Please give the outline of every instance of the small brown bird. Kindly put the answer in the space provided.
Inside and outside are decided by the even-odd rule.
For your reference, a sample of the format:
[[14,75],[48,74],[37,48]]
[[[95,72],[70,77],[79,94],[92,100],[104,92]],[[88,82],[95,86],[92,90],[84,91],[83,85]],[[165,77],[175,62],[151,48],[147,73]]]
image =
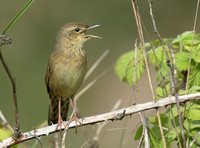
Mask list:
[[86,73],[87,67],[87,63],[85,51],[82,48],[84,42],[92,38],[101,38],[94,35],[89,35],[85,34],[86,31],[92,28],[98,27],[99,25],[90,26],[78,23],[68,23],[61,28],[57,35],[55,48],[48,62],[47,70],[46,72],[45,81],[50,100],[49,110],[48,117],[48,125],[55,124],[61,124],[62,122],[67,120],[67,116],[70,99],[72,99],[72,103],[74,111],[74,115],[75,121],[77,118],[75,108],[73,101],[74,96],[81,85],[84,79]]

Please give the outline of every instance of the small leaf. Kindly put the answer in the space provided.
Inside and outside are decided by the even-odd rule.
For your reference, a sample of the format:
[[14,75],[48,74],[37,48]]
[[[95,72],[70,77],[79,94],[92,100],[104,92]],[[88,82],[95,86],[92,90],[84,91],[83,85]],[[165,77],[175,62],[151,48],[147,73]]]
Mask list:
[[[182,42],[182,43],[186,44],[190,44],[191,46],[192,42],[193,35],[192,31],[187,31],[185,32],[180,35],[178,35],[178,37],[174,40],[173,40],[172,44],[173,42],[173,44]],[[194,44],[199,44],[200,42],[200,36],[198,35],[194,35],[193,44],[196,45]]]
[[[167,65],[166,65],[167,59],[166,59],[166,56],[164,50],[163,49],[162,46],[157,47],[156,49],[155,48],[153,53],[153,50],[152,50],[148,52],[148,59],[150,60],[151,63],[155,64],[156,66],[158,66],[158,64],[162,67],[166,67]],[[156,60],[155,55],[156,55],[157,58],[157,60]],[[154,52],[155,52],[155,55],[154,55]],[[157,60],[158,60],[158,63],[157,63]],[[166,66],[164,66],[165,64]]]
[[196,45],[194,45],[193,48],[190,46],[192,45],[187,45],[186,44],[185,49],[190,52],[191,51],[191,47],[192,49],[192,59],[194,59],[194,61],[200,63],[200,44]]
[[190,109],[190,110],[186,112],[186,115],[187,119],[192,120],[200,120],[200,109]]
[[[165,136],[167,142],[168,140],[168,143],[170,143],[177,139],[176,130],[174,127],[173,129],[169,130],[169,131]],[[178,133],[180,133],[180,128],[177,128]]]
[[179,71],[184,71],[188,69],[189,63],[189,58],[190,54],[185,52],[180,52],[176,54],[175,57],[176,66]]
[[[119,58],[115,67],[115,69],[116,73],[120,80],[122,80],[123,82],[127,82],[132,88],[133,76],[133,72],[135,64],[135,60],[134,55],[136,54],[132,51],[130,52],[129,52],[123,55]],[[140,80],[143,70],[144,72],[144,62],[142,54],[140,50],[138,50],[137,62],[138,60],[136,71],[136,81],[135,81],[137,84],[138,80],[139,78]]]
[[[167,124],[168,121],[168,117],[166,116],[166,114],[160,114],[160,118],[161,118],[161,123],[163,126]],[[157,116],[155,116],[151,118],[156,118],[154,119],[155,121],[154,121],[154,124],[157,124],[158,125],[158,119]],[[149,122],[151,122],[150,120]],[[151,120],[151,119],[150,119]],[[153,121],[153,120],[152,121]]]
[[[158,96],[157,98],[163,98],[167,96],[165,89],[160,87],[157,87],[156,92]],[[170,94],[170,86],[168,83],[166,86],[167,93]]]
[[184,122],[184,128],[189,131],[193,130],[191,129],[195,129],[199,128],[200,131],[200,121],[198,120],[194,121],[196,120],[190,120],[186,119]]
[[[177,115],[178,116],[177,108],[175,104],[172,108],[173,116],[172,116],[170,112],[170,117],[172,120],[174,115],[174,119]],[[182,112],[184,108],[181,106],[180,107],[180,112]]]
[[148,127],[148,131],[150,140],[151,147],[160,148],[162,148],[162,142],[159,141],[153,131],[149,128]]
[[198,64],[196,68],[195,70],[194,68],[193,72],[192,70],[189,77],[189,85],[190,87],[195,86],[200,86],[200,64]]
[[134,137],[134,140],[139,140],[142,135],[143,131],[143,125],[141,123],[137,130]]

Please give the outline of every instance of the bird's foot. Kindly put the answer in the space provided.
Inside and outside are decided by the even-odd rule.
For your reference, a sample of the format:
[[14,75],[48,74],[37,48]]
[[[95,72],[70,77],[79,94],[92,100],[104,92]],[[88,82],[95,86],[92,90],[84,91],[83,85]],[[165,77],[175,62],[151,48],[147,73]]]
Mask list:
[[74,121],[75,123],[75,132],[77,135],[77,127],[78,123],[77,125],[78,122],[81,127],[82,125],[82,121],[78,119],[76,112],[73,114],[73,117],[70,122],[70,123]]
[[59,117],[55,131],[56,130],[58,130],[58,126],[59,127],[61,135],[62,135],[61,131],[62,127],[62,124],[65,128],[64,122],[61,117],[60,119]]

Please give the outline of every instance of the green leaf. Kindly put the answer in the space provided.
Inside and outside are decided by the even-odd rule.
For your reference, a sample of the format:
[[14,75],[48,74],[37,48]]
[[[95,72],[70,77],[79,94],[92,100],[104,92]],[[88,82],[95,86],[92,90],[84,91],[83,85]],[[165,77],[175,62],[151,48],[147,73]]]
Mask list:
[[[192,42],[193,35],[192,31],[187,31],[185,32],[180,35],[178,35],[178,37],[174,40],[173,40],[172,44],[173,42],[173,44],[182,42],[182,43],[186,44],[190,44],[191,46]],[[200,36],[198,35],[194,35],[193,44],[196,45],[194,44],[199,44],[200,42]]]
[[187,45],[186,44],[185,49],[190,52],[191,51],[191,47],[192,49],[192,60],[193,58],[195,62],[200,63],[200,44],[196,45],[194,45],[193,48],[191,46],[192,45]]
[[187,103],[186,110],[190,111],[192,109],[199,109],[200,111],[200,104],[199,104],[195,101]]
[[164,147],[163,146],[161,141],[160,143],[160,140],[158,140],[156,135],[154,133],[150,128],[148,128],[148,132],[150,140],[151,147],[160,148]]
[[[162,82],[163,82],[163,79],[162,79],[161,73],[162,73],[162,75],[165,77],[165,79],[168,79],[165,76],[167,76],[167,74],[169,73],[169,69],[167,68],[167,69],[166,68],[164,69],[164,68],[161,68],[161,73],[160,73],[160,71],[157,72],[157,74],[156,74],[156,80],[157,80],[159,86],[161,85]],[[169,78],[168,78],[169,79]]]
[[[200,86],[193,86],[188,90],[188,94],[191,94],[200,92]],[[185,95],[186,91],[184,90],[179,90],[179,93],[177,94],[181,95]]]
[[184,122],[184,128],[189,131],[191,131],[191,130],[199,128],[200,131],[200,120],[190,120],[186,119]]
[[195,86],[200,86],[200,64],[198,64],[196,68],[195,70],[194,68],[193,72],[192,70],[189,77],[189,85],[190,87]]
[[[174,118],[178,116],[177,108],[175,104],[172,108],[173,116],[172,116],[170,112],[170,117],[172,120],[174,115]],[[181,106],[180,107],[180,112],[182,112],[184,108]]]
[[188,69],[189,63],[189,58],[190,54],[186,52],[180,52],[176,54],[175,55],[176,66],[179,72],[180,71],[184,71]]
[[[156,66],[160,65],[160,67],[167,67],[166,63],[167,61],[165,53],[162,47],[162,46],[157,47],[156,50],[155,48],[153,53],[153,50],[152,49],[149,53],[148,51],[148,58],[152,64],[155,64]],[[156,55],[157,59],[157,61],[155,57],[155,56]],[[155,53],[155,54],[154,56],[154,51]],[[157,62],[158,59],[158,64]]]
[[192,109],[186,112],[186,117],[191,120],[200,120],[200,109]]
[[[162,39],[163,43],[164,44],[171,43],[173,40],[173,38],[164,38]],[[160,41],[160,40],[157,39],[157,40],[151,42],[153,46],[161,46],[162,45]]]
[[137,130],[134,137],[134,140],[139,140],[142,135],[143,131],[143,125],[141,123]]
[[[165,136],[167,142],[170,143],[177,139],[176,130],[174,127],[173,129],[169,130],[169,131]],[[177,128],[178,133],[180,133],[180,128]]]
[[[157,99],[166,97],[167,95],[165,89],[160,87],[157,87],[156,92],[158,96],[156,97]],[[170,94],[170,85],[168,84],[166,85],[167,93]]]
[[[118,60],[116,66],[115,64],[115,69],[116,73],[120,80],[124,81],[122,82],[127,82],[132,88],[133,77],[133,73],[135,62],[135,53],[132,51],[122,55]],[[138,60],[136,71],[136,79],[135,83],[139,82],[138,81],[141,77],[142,73],[144,70],[144,62],[143,58],[142,53],[139,49],[137,55],[137,62]]]
[[[168,120],[168,116],[167,118],[166,114],[160,114],[161,122],[161,123],[163,126],[167,124]],[[154,117],[148,118],[148,123],[155,124],[153,125],[158,125],[158,117],[156,116],[152,116]]]
[[[194,130],[193,130],[190,132],[191,136],[192,141],[196,135],[199,134],[200,129],[199,128]],[[196,145],[200,146],[200,136],[198,136],[195,142]],[[195,148],[196,148],[196,147],[195,146]]]

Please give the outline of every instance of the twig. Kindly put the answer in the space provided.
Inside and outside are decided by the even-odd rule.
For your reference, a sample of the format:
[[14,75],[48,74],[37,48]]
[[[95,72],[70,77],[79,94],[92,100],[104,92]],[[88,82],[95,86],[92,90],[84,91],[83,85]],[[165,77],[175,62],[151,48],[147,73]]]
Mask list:
[[189,147],[190,148],[191,148],[194,143],[200,135],[200,132],[198,132],[198,133],[190,144]]
[[[115,111],[102,114],[88,117],[83,118],[79,119],[82,121],[82,126],[103,122],[111,121],[119,119],[117,118],[120,114],[124,113],[124,117],[125,116],[131,115],[142,111],[153,109],[154,109],[170,105],[176,103],[176,98],[172,96],[173,97],[168,97],[158,100],[157,102],[153,101],[142,104],[139,104],[121,109]],[[0,141],[0,147],[2,147],[2,148],[14,145],[18,143],[21,143],[28,140],[38,137],[42,136],[46,136],[52,133],[59,132],[60,130],[60,128],[59,127],[56,131],[57,124],[56,124],[49,126],[26,132],[27,133],[23,133],[21,137],[15,140],[11,137],[6,139],[2,141]],[[200,100],[200,93],[194,93],[196,94],[191,94],[187,95],[179,96],[179,101],[182,103],[184,103],[188,101]],[[75,128],[76,124],[74,121],[70,123],[69,128]],[[62,124],[61,128],[63,131],[65,127]],[[78,122],[76,126],[80,126]],[[125,114],[124,112],[125,110]]]
[[[164,87],[164,89],[167,97],[168,95],[169,97],[168,93],[165,83],[165,78],[162,73],[160,65],[156,55],[154,47],[151,41],[147,31],[145,25],[143,24],[144,29],[146,33],[148,39],[149,39],[152,51],[153,51],[155,59],[157,63],[158,69],[162,79],[162,84]],[[175,125],[175,120],[172,110],[172,106],[170,106],[170,111],[172,115],[172,120],[176,133],[178,139],[179,147],[180,148],[181,148],[181,145],[179,136],[176,124]],[[173,58],[173,62],[175,63],[175,58]],[[174,57],[174,55],[172,51],[170,52],[172,52],[172,56]],[[176,72],[177,71],[174,71],[174,75]],[[140,145],[140,144],[141,143],[137,144]]]
[[105,75],[108,70],[106,70],[99,75],[93,80],[82,89],[81,90],[81,91],[76,94],[78,95],[76,95],[74,100],[75,100],[76,103],[79,97],[80,99],[81,94],[82,95],[90,88],[103,76]]
[[58,134],[57,132],[54,136],[54,148],[59,148],[60,147],[59,144],[59,139]]
[[196,11],[194,23],[193,30],[192,42],[191,47],[190,54],[189,63],[187,75],[186,88],[185,94],[188,94],[188,90],[189,80],[190,70],[192,55],[192,50],[193,46],[194,36],[196,28],[197,18],[198,14],[199,4],[200,0],[197,1]]
[[[148,63],[146,51],[145,47],[143,34],[141,22],[140,15],[138,9],[137,4],[135,0],[131,0],[132,4],[135,17],[138,30],[138,32],[140,40],[142,47],[144,58],[146,68],[149,82],[150,89],[152,94],[153,100],[156,101],[154,93],[153,88],[150,72]],[[166,148],[166,144],[163,131],[159,112],[156,108],[156,112],[158,119],[159,126],[162,139],[164,148]]]
[[[171,54],[174,67],[174,73],[173,71],[175,81],[176,79],[177,71],[175,57],[172,49],[169,43],[167,43],[168,47],[170,50],[170,52]],[[181,144],[178,132],[177,127],[175,121],[174,114],[172,110],[172,106],[170,106],[170,110],[172,117],[173,121],[172,119],[173,123],[177,137],[179,145],[179,148],[181,148]]]
[[[101,137],[100,138],[100,134],[105,126],[108,122],[104,122],[99,124],[98,123],[96,133],[92,140],[94,142],[90,142],[94,145],[95,148],[99,145],[100,140],[102,139],[104,135]],[[116,110],[117,110],[117,107],[118,109],[120,105],[122,101],[123,100],[118,100],[113,107],[111,111],[112,112]]]
[[168,54],[168,53],[165,47],[161,37],[157,29],[153,13],[152,8],[152,1],[150,0],[148,0],[150,11],[150,15],[152,20],[154,31],[154,32],[157,36],[160,41],[166,56],[167,60],[167,64],[170,70],[170,75],[172,87],[173,91],[174,89],[174,94],[176,98],[176,101],[178,116],[180,129],[182,137],[183,143],[183,147],[185,148],[186,145],[185,144],[186,140],[185,142],[184,128],[183,130],[182,117],[180,111],[180,106],[179,101],[178,94],[176,86],[176,82],[174,78],[174,73],[170,64],[170,60]]
[[106,56],[108,55],[109,51],[110,50],[108,50],[104,51],[104,52],[97,60],[88,71],[86,74],[85,79],[84,77],[84,81],[87,80],[87,79],[95,69]]
[[[16,125],[15,126],[13,138],[16,139],[20,137],[21,133],[20,126],[19,115],[18,111],[17,98],[16,90],[15,77],[13,76],[12,75],[4,59],[0,48],[0,59],[7,74],[10,79],[12,85],[13,99],[14,104],[15,118]],[[6,43],[7,44],[11,44],[11,40],[10,42]]]
[[70,123],[72,120],[74,113],[74,111],[73,111],[69,119],[69,122],[66,123],[63,136],[62,139],[62,148],[66,148],[66,142],[65,144],[67,134],[68,132],[69,127]]
[[[142,136],[140,141],[144,141],[142,139],[146,140],[145,141],[145,148],[150,148],[150,144],[148,132],[148,127],[147,129],[148,124],[146,119],[145,114],[144,112],[139,112],[140,117],[143,125],[143,131],[142,135],[144,136]],[[133,74],[133,86],[132,84],[133,88],[134,95],[136,102],[136,104],[138,104],[138,100],[136,86],[136,82],[135,84],[136,78],[136,71],[138,62],[137,57],[137,40],[136,38],[135,45],[135,62]],[[141,145],[140,144],[136,147],[139,148],[140,148]]]
[[[108,122],[103,122],[105,123],[98,124],[98,126],[96,132],[96,137],[95,135],[94,139],[99,139],[100,134],[103,128],[107,123]],[[112,112],[116,110],[120,105],[122,101],[123,100],[118,100],[113,107],[111,111]]]

